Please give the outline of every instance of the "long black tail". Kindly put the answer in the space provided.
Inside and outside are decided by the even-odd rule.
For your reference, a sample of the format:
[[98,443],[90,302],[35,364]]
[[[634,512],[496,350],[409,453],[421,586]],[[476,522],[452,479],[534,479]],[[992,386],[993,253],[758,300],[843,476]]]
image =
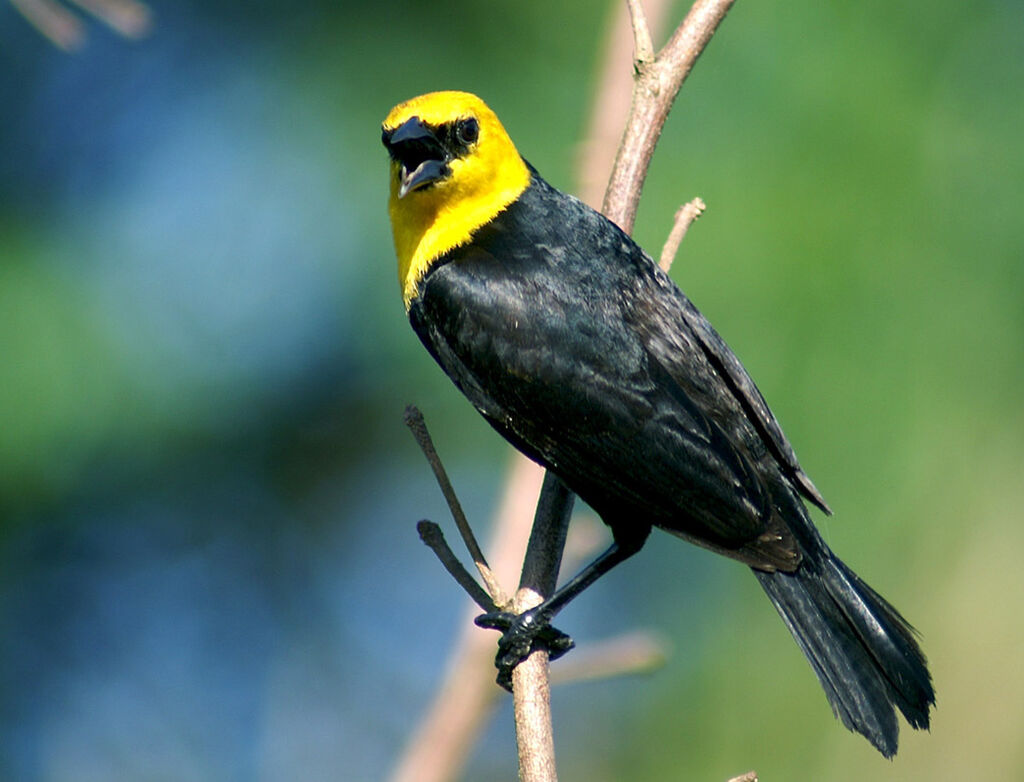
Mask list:
[[900,614],[833,554],[810,524],[798,531],[805,557],[795,573],[753,571],[813,668],[834,711],[848,729],[861,733],[887,758],[895,755],[898,744],[898,725],[894,707],[899,709],[913,728],[928,728],[929,710],[936,700],[924,654],[914,638],[914,630]]

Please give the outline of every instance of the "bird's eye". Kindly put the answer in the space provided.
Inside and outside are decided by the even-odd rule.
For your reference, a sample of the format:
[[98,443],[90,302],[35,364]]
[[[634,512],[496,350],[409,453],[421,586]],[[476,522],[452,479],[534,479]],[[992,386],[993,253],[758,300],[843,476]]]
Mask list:
[[463,145],[468,145],[475,142],[479,136],[479,126],[478,121],[471,117],[460,120],[456,123],[455,130],[456,137],[459,143]]

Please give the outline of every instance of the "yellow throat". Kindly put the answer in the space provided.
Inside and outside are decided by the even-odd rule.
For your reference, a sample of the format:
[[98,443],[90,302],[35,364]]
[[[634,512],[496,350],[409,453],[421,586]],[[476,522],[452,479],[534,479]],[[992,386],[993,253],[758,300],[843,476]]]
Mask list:
[[494,112],[477,96],[464,92],[447,91],[426,94],[400,104],[391,110],[383,124],[384,132],[392,131],[415,117],[428,127],[442,131],[460,120],[475,118],[479,128],[478,138],[447,161],[449,175],[429,186],[401,194],[402,163],[391,160],[389,210],[398,264],[399,281],[406,310],[417,295],[417,285],[434,261],[449,251],[470,241],[474,233],[518,198],[530,183],[530,172]]

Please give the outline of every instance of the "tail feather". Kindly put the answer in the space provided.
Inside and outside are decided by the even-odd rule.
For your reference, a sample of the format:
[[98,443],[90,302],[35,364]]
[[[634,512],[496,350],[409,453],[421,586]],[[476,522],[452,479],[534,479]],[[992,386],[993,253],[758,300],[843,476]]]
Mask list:
[[913,728],[927,728],[935,696],[925,658],[910,626],[897,611],[837,558],[813,531],[809,539],[801,541],[805,559],[794,573],[753,571],[812,666],[836,715],[848,729],[863,734],[886,758],[895,755],[898,743],[897,707]]

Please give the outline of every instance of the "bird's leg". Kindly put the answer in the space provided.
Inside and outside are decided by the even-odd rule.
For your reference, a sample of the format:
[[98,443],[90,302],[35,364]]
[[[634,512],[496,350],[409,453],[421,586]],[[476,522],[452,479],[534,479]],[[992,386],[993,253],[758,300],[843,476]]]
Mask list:
[[498,670],[497,683],[511,692],[512,670],[534,650],[542,648],[549,652],[549,659],[556,659],[570,650],[575,645],[568,635],[551,626],[550,622],[558,612],[601,576],[639,550],[646,535],[625,544],[617,541],[573,578],[540,604],[518,615],[503,611],[486,613],[475,618],[478,627],[501,630],[503,634],[499,641],[495,664]]

